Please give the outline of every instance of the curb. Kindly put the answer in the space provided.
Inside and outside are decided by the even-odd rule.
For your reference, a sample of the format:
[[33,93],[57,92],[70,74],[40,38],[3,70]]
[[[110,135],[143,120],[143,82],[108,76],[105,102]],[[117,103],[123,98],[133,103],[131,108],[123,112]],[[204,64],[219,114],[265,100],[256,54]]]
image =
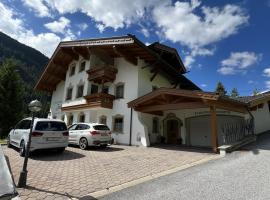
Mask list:
[[[134,180],[115,186],[113,186],[109,188],[94,192],[87,194],[90,196],[94,198],[99,198],[112,193],[131,187],[148,181],[167,175],[195,166],[201,164],[205,163],[209,161],[218,159],[224,157],[220,155],[214,155],[216,156],[212,156],[209,158],[204,158],[200,160],[190,163],[183,165],[179,167],[174,168],[155,174],[150,175]],[[76,198],[71,198],[74,200],[76,200]]]

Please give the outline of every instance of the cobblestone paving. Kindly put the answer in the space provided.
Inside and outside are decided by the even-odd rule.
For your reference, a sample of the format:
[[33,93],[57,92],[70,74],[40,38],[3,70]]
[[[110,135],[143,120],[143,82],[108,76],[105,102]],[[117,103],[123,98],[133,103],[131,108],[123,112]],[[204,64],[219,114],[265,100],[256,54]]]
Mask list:
[[[22,199],[63,199],[76,198],[84,200],[89,199],[95,199],[87,194],[121,184],[149,175],[154,174],[177,167],[216,155],[208,152],[189,150],[191,149],[180,149],[177,147],[166,147],[154,148],[134,147],[114,145],[105,149],[94,148],[83,151],[76,147],[68,147],[65,152],[61,154],[51,151],[44,151],[34,153],[29,160],[28,165],[28,180],[26,189],[17,189]],[[9,161],[14,179],[16,184],[23,164],[23,160],[15,149],[4,147],[3,150]]]

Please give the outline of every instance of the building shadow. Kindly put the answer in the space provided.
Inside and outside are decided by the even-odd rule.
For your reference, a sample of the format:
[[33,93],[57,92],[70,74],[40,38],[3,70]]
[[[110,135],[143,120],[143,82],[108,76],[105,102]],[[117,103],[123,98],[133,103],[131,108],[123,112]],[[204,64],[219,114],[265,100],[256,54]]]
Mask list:
[[44,161],[62,161],[78,159],[85,157],[85,155],[66,149],[64,152],[60,153],[54,150],[37,150],[33,152],[31,152],[30,159]]
[[259,154],[260,152],[260,150],[270,150],[270,131],[267,131],[257,136],[257,141],[250,144],[248,144],[240,148],[238,151],[247,151],[251,152],[255,155]]
[[62,193],[54,191],[47,190],[38,188],[32,186],[28,186],[25,188],[31,191],[35,191],[47,193],[54,195],[58,195],[64,197],[66,197],[68,199],[73,199],[73,198],[81,200],[97,200],[97,199],[89,195],[84,196],[80,197],[81,196],[75,196],[68,193]]
[[[125,149],[119,147],[113,146],[102,147],[98,146],[90,146],[85,150],[81,150],[84,151],[95,151],[106,152],[110,152],[121,151]],[[69,147],[80,149],[79,148],[77,145],[73,145],[69,144]]]
[[182,145],[163,144],[156,144],[152,146],[151,147],[151,148],[155,148],[162,149],[170,151],[177,151],[190,152],[201,153],[205,153],[210,154],[208,153],[213,153],[213,150],[211,148],[205,147],[193,147]]

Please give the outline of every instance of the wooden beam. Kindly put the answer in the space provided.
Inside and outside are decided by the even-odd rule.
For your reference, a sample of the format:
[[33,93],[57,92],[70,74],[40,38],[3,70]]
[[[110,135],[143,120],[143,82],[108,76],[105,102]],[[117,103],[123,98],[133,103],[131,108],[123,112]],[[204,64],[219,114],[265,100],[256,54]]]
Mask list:
[[137,58],[130,54],[129,54],[123,50],[118,47],[117,48],[114,44],[113,48],[114,52],[118,55],[122,57],[124,57],[124,59],[128,62],[133,63],[131,64],[136,65],[138,64],[138,60]]
[[87,48],[88,47],[72,47],[72,50],[77,54],[81,55],[84,59],[89,60],[90,56],[90,54]]
[[245,106],[240,104],[241,105],[232,103],[219,101],[203,100],[204,101],[206,105],[211,106],[215,105],[216,107],[217,108],[231,111],[243,113],[247,113],[247,110]]
[[75,60],[79,60],[79,54],[78,54],[75,52],[74,52],[72,48],[61,48],[60,50],[65,54],[69,56],[70,57]]
[[186,103],[169,104],[160,105],[142,106],[138,106],[134,108],[136,111],[145,112],[164,111],[169,110],[189,109],[202,108],[204,108],[206,107],[203,103],[199,102],[184,102]]
[[212,147],[214,152],[217,153],[218,149],[218,144],[217,127],[217,122],[216,107],[214,106],[210,106],[211,124],[211,139]]
[[156,70],[150,79],[151,83],[157,75],[158,74],[158,70]]
[[91,54],[96,55],[98,57],[107,64],[114,66],[114,58],[108,55],[104,50],[92,47],[87,47],[90,53]]

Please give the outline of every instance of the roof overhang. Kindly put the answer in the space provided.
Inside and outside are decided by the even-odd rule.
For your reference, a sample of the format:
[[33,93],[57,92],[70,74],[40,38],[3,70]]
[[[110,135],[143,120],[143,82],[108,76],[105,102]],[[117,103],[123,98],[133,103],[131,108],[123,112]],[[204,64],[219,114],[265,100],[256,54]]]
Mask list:
[[247,112],[247,105],[248,104],[233,100],[228,97],[221,96],[215,93],[198,91],[194,91],[178,89],[166,88],[161,88],[154,91],[136,99],[128,103],[128,107],[132,108],[137,111],[152,114],[162,115],[164,111],[171,110],[195,109],[198,108],[205,108],[213,106],[220,109],[228,110],[236,112],[245,113]]
[[80,56],[88,60],[91,54],[98,55],[106,63],[113,65],[114,58],[121,57],[135,65],[137,65],[137,58],[144,60],[151,69],[152,74],[161,73],[167,75],[171,83],[176,85],[182,81],[187,89],[200,89],[199,87],[183,76],[184,70],[177,69],[165,60],[157,53],[149,48],[135,37],[132,35],[127,35],[127,36],[104,38],[81,40],[74,41],[60,42],[46,66],[44,71],[35,86],[34,90],[41,90],[51,92],[55,89],[58,83],[66,78],[66,72],[70,63],[74,60],[78,60]]

